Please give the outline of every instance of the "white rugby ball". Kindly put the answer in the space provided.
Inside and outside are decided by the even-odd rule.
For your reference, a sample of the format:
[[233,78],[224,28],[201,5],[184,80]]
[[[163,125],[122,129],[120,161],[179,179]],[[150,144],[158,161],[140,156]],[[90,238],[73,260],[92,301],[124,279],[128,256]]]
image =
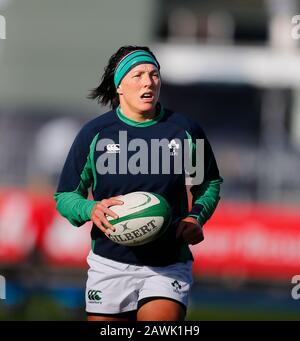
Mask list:
[[134,192],[119,196],[119,199],[125,203],[122,205],[116,205],[108,207],[119,216],[118,220],[108,216],[107,218],[111,224],[115,227],[115,231],[110,231],[108,238],[117,243],[129,246],[136,246],[148,243],[156,239],[166,230],[170,223],[171,217],[171,209],[166,199],[155,193],[145,192],[139,191],[141,192]]

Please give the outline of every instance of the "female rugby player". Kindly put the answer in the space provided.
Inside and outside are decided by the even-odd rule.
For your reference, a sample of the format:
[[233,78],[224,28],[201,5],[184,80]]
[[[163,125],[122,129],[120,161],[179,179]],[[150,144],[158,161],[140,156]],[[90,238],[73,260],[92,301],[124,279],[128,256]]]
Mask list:
[[[164,108],[159,102],[159,97],[161,84],[160,64],[148,47],[136,46],[123,46],[110,58],[98,87],[91,91],[89,98],[96,99],[103,105],[110,104],[111,110],[86,124],[75,139],[65,163],[55,197],[58,211],[74,225],[79,226],[91,220],[93,224],[91,235],[91,250],[87,260],[89,265],[86,293],[86,309],[89,320],[116,321],[124,320],[155,321],[177,321],[184,320],[192,283],[192,264],[193,258],[189,247],[204,240],[202,228],[215,210],[219,200],[220,185],[222,181],[210,143],[200,126],[182,114]],[[123,204],[118,196],[135,191],[146,191],[160,194],[169,202],[172,212],[172,221],[167,230],[156,240],[141,246],[126,246],[115,243],[105,236],[113,228],[106,216],[118,217],[109,207]],[[196,178],[196,170],[203,169],[201,181],[196,181],[191,185],[192,204],[189,208],[186,187],[186,173],[184,169],[180,172],[174,166],[181,152],[188,155],[194,170],[190,175],[190,179]],[[138,172],[130,170],[130,159],[136,152],[126,147],[134,139],[144,142],[143,156],[147,161],[147,167]],[[151,151],[152,142],[167,139],[168,145],[154,162]],[[168,157],[173,162],[168,172],[161,166]],[[94,200],[87,199],[90,186]],[[108,165],[101,163],[102,157],[107,157]],[[126,145],[121,141],[121,132],[126,138]],[[197,141],[205,141],[199,151]],[[182,165],[183,156],[178,162]],[[197,165],[198,159],[203,161]]]

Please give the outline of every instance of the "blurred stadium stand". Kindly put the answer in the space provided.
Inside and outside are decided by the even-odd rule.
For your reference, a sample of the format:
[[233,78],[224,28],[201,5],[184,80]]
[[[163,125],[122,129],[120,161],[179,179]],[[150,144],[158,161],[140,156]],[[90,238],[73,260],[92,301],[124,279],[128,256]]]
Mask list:
[[[161,1],[129,0],[125,2],[114,0],[54,0],[41,3],[37,0],[0,0],[0,12],[7,21],[7,40],[0,40],[0,272],[7,278],[7,301],[0,301],[0,319],[74,319],[83,318],[86,271],[85,257],[89,249],[89,225],[77,230],[56,214],[52,197],[64,159],[75,135],[84,122],[101,114],[107,109],[86,99],[89,90],[97,85],[108,57],[120,46],[126,44],[149,45],[156,54],[162,67],[163,84],[160,101],[166,106],[183,112],[197,120],[205,129],[214,149],[224,181],[221,204],[205,228],[206,241],[192,249],[195,257],[195,288],[192,295],[190,319],[300,319],[300,305],[290,297],[291,278],[300,268],[300,156],[300,56],[299,41],[291,37],[291,18],[300,12],[300,1],[260,0]],[[44,301],[48,315],[38,304]]]

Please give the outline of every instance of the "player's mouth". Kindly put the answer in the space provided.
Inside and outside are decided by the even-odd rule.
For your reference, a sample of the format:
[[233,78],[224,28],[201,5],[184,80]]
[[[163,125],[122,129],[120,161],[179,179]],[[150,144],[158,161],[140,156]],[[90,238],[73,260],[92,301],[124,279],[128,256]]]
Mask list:
[[148,92],[143,93],[140,97],[143,102],[146,103],[150,103],[154,101],[155,97],[153,92],[152,91],[148,91]]

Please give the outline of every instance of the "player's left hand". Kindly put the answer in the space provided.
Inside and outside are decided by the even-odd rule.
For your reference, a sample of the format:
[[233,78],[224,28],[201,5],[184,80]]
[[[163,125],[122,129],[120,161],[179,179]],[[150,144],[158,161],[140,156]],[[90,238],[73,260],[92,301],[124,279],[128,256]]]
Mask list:
[[183,219],[182,219],[178,225],[176,233],[176,238],[181,238],[189,244],[194,245],[204,240],[204,236],[203,234],[202,227],[196,219],[192,217],[187,217]]

